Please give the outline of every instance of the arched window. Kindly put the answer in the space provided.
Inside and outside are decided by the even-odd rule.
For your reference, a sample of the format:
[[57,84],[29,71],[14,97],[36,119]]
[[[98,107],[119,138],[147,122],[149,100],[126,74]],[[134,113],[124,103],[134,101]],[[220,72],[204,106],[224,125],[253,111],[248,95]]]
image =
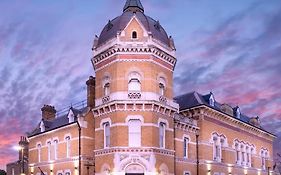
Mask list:
[[51,158],[51,141],[49,141],[47,142],[48,154],[48,159],[50,162]]
[[164,78],[162,77],[160,77],[159,80],[159,92],[161,96],[164,96],[165,94],[165,89],[166,83]]
[[54,140],[53,143],[54,141],[54,158],[55,160],[58,159],[58,140]]
[[39,144],[37,145],[38,153],[38,162],[41,162],[41,146],[42,148],[41,144]]
[[236,157],[236,163],[239,164],[240,164],[240,160],[241,162],[240,157],[240,148],[238,143],[235,143]]
[[132,33],[132,39],[137,39],[137,33],[138,32],[134,31]]
[[130,80],[128,86],[128,90],[131,92],[140,92],[141,90],[141,84],[139,80],[135,78],[134,78]]
[[212,136],[213,146],[213,156],[215,161],[221,162],[222,156],[222,145],[224,145],[225,140],[226,140],[224,136],[223,135],[221,136],[216,133],[215,132]]
[[108,148],[110,145],[110,126],[109,122],[105,122],[103,125],[104,129],[104,148]]
[[183,145],[184,149],[183,150],[185,159],[186,158],[188,158],[188,147],[189,139],[186,137],[184,137],[184,141]]
[[104,86],[104,96],[108,96],[110,93],[110,83],[106,83]]
[[65,137],[66,145],[66,157],[69,158],[70,157],[71,143],[70,144],[71,140],[70,136],[66,136],[68,137]]
[[138,119],[130,119],[128,123],[129,127],[128,125],[129,132],[128,130],[129,136],[129,147],[140,147],[141,145],[141,121]]
[[165,132],[166,124],[164,122],[160,122],[159,125],[159,144],[160,148],[165,148]]

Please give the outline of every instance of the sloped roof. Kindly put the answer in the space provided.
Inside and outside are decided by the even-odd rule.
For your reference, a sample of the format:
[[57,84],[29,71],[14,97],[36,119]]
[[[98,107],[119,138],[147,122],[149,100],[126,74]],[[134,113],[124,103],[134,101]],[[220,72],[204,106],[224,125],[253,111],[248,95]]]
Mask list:
[[[180,109],[179,109],[180,111],[198,106],[203,105],[207,106],[221,112],[226,114],[229,115],[223,111],[222,110],[222,104],[216,101],[215,102],[214,106],[211,106],[209,103],[209,99],[211,95],[211,93],[204,95],[201,94],[197,92],[194,91],[174,98],[174,99],[178,104],[179,102]],[[241,113],[240,116],[240,118],[236,118],[235,115],[236,114],[235,112],[237,108],[238,107],[232,107],[234,114],[231,116],[243,122],[251,125],[255,127],[257,127],[250,123],[250,119],[252,119],[246,115]],[[258,128],[263,130],[266,131],[263,128]]]
[[123,14],[109,21],[105,26],[102,31],[99,37],[97,47],[102,45],[108,41],[116,37],[117,37],[117,33],[123,31],[134,15],[137,18],[144,27],[146,31],[151,33],[152,37],[167,46],[170,47],[170,40],[166,32],[159,22],[139,11],[133,12],[135,11],[125,11]]
[[143,13],[144,11],[144,9],[140,1],[141,0],[127,0],[123,9],[123,13],[124,12],[128,10],[130,10],[130,8],[134,8],[132,9],[136,8],[142,11]]
[[[84,113],[84,111],[88,108],[86,107],[80,109],[76,109],[72,107],[68,110],[72,110],[74,115],[74,122],[70,123],[69,124],[68,114],[66,114],[62,116],[56,117],[54,120],[50,121],[42,120],[44,124],[45,128],[45,130],[44,132],[50,131],[54,129],[59,128],[59,127],[74,123],[77,121],[77,116],[80,114]],[[40,125],[41,121],[40,121],[37,126],[32,132],[28,133],[28,137],[30,137],[41,133]]]

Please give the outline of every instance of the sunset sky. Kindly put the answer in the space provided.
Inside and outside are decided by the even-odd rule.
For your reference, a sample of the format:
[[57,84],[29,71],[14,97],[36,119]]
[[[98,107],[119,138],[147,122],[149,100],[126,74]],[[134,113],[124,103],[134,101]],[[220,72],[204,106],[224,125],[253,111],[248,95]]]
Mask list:
[[[213,92],[217,101],[240,106],[241,112],[251,117],[260,116],[264,128],[281,137],[281,0],[141,0],[146,14],[159,21],[166,30],[168,34],[173,36],[177,49],[177,56],[178,62],[174,74],[174,90],[175,96],[192,91],[197,91],[203,94]],[[86,99],[86,93],[85,82],[90,75],[95,75],[90,61],[92,54],[91,49],[95,33],[99,35],[107,21],[121,14],[125,0],[48,0],[41,1],[34,0],[0,0],[0,118],[0,169],[5,169],[6,163],[17,160],[17,152],[11,148],[19,141],[20,136],[33,129],[41,119],[41,107],[45,104],[52,104],[59,110],[72,104]],[[275,150],[281,152],[281,140],[277,139],[275,143]]]

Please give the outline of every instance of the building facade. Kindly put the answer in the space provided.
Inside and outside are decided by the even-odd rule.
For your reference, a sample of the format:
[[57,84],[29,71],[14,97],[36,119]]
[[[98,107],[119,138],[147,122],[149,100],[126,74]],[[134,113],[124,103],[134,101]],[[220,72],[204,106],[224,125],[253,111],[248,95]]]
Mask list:
[[224,175],[228,174],[239,175],[270,174],[273,166],[273,160],[272,143],[275,136],[262,128],[258,117],[250,118],[243,114],[238,107],[233,107],[216,101],[213,93],[205,95],[193,92],[174,98],[173,91],[173,74],[177,60],[175,55],[176,49],[172,37],[168,35],[159,22],[146,15],[140,0],[127,0],[123,9],[123,13],[106,24],[100,35],[95,37],[93,47],[93,56],[91,60],[95,71],[95,78],[91,76],[87,82],[87,106],[83,108],[70,108],[66,115],[57,117],[55,108],[47,105],[42,108],[42,119],[37,128],[29,134],[30,147],[29,151],[30,163],[30,174],[66,175],[81,174],[152,175],[157,174],[168,175],[173,174],[182,175]]

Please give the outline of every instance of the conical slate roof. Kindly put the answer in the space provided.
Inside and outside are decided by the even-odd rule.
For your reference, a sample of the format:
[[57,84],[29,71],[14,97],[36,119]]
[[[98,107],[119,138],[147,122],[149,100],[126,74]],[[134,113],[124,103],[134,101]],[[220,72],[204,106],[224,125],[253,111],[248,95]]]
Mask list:
[[128,11],[137,11],[144,12],[144,9],[140,1],[141,0],[127,0],[123,9],[123,12]]

